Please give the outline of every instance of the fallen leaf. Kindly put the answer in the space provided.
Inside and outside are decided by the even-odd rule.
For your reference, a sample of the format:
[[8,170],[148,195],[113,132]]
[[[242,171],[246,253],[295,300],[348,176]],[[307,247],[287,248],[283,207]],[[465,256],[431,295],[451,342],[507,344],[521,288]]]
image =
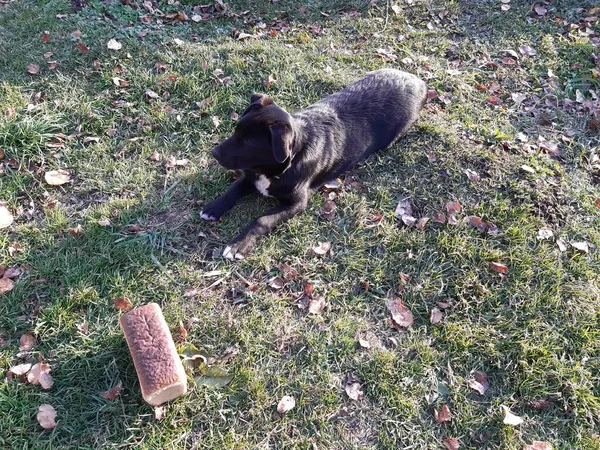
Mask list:
[[55,421],[57,413],[55,409],[51,405],[47,404],[40,405],[38,410],[37,417],[38,422],[42,428],[47,429],[53,429],[56,425]]
[[466,223],[467,223],[472,227],[477,228],[480,232],[484,232],[486,229],[486,225],[479,216],[466,216],[464,219]]
[[346,377],[345,384],[344,388],[346,393],[351,400],[358,401],[364,397],[364,393],[361,388],[362,387],[358,379],[352,373],[348,373]]
[[392,11],[397,15],[400,15],[402,10],[400,6],[396,4],[395,4],[391,6]]
[[237,40],[241,40],[249,38],[253,38],[257,37],[255,35],[243,32],[242,32],[238,34],[237,39]]
[[359,338],[358,341],[360,347],[367,349],[369,349],[371,346],[370,342],[368,340],[361,338]]
[[561,239],[557,239],[556,242],[557,245],[560,251],[563,252],[567,251],[567,246],[565,242]]
[[151,155],[149,159],[152,161],[156,162],[160,161],[161,157],[158,151],[154,151]]
[[460,448],[459,441],[455,438],[447,438],[443,440],[443,444],[447,450],[457,450]]
[[208,369],[202,376],[195,378],[195,382],[197,386],[204,386],[212,388],[220,388],[224,387],[229,384],[232,380],[234,376],[228,375],[226,371],[219,367],[213,366]]
[[178,38],[174,38],[173,41],[177,46],[182,46],[185,42],[182,40]]
[[133,306],[130,300],[126,297],[119,297],[121,298],[117,298],[113,299],[113,302],[116,308],[121,311],[125,312],[130,310]]
[[168,67],[166,63],[161,61],[155,62],[154,69],[158,71],[163,71],[167,70]]
[[87,54],[89,53],[89,49],[83,42],[79,42],[74,45],[74,48],[76,48],[83,54]]
[[84,230],[81,224],[79,224],[75,227],[71,228],[68,229],[68,234],[75,237],[83,235]]
[[449,408],[447,405],[443,405],[439,412],[435,409],[434,412],[435,420],[439,423],[443,423],[448,422],[451,420],[452,416]]
[[453,215],[462,211],[462,208],[461,204],[457,201],[451,201],[447,203],[445,207],[448,215]]
[[179,328],[181,333],[181,337],[184,341],[187,338],[188,334],[188,332],[184,325],[182,321],[180,319],[179,324]]
[[472,389],[476,391],[483,396],[488,389],[489,389],[489,385],[488,381],[487,376],[484,372],[480,371],[473,371],[473,378],[468,381],[468,386]]
[[47,42],[51,40],[51,36],[49,32],[48,31],[44,31],[42,34],[41,39],[42,42]]
[[424,229],[427,223],[430,219],[427,217],[422,217],[415,223],[415,227],[418,229]]
[[551,444],[547,442],[541,441],[533,441],[532,444],[525,444],[522,450],[552,450],[553,448]]
[[165,167],[169,169],[169,168],[173,168],[179,166],[184,166],[188,164],[190,160],[186,159],[177,159],[173,156],[172,155],[168,157],[165,163]]
[[71,179],[69,171],[62,169],[58,169],[60,170],[47,171],[44,176],[46,183],[53,186],[59,186],[68,183]]
[[516,426],[517,426],[523,423],[525,421],[520,417],[515,415],[510,411],[508,407],[501,405],[502,410],[504,419],[503,418],[503,423],[507,425]]
[[29,64],[27,67],[27,72],[32,75],[34,75],[38,73],[40,69],[40,66],[37,64]]
[[406,225],[410,227],[414,226],[417,222],[417,220],[415,217],[408,215],[403,215],[401,218],[402,222]]
[[114,400],[120,395],[122,388],[122,384],[119,380],[119,383],[115,385],[115,386],[108,390],[100,393],[100,396],[108,400]]
[[117,51],[121,49],[123,45],[114,39],[110,39],[107,43],[107,47],[108,49]]
[[89,330],[89,326],[86,320],[84,318],[83,322],[75,324],[75,325],[79,332],[83,334],[87,334]]
[[37,363],[33,365],[30,371],[27,375],[27,381],[33,385],[40,384],[42,388],[46,390],[51,388],[53,386],[54,382],[50,374],[50,365],[43,363]]
[[537,15],[542,16],[546,15],[547,11],[548,11],[546,7],[543,6],[538,4],[534,7],[534,11],[535,11]]
[[126,231],[129,233],[133,233],[133,234],[137,233],[141,231],[141,227],[140,225],[136,223],[137,224],[130,224],[125,227],[125,231]]
[[337,205],[331,200],[329,200],[324,203],[320,209],[320,216],[326,220],[330,221],[334,220],[336,213],[337,209]]
[[19,341],[20,345],[19,349],[21,350],[19,351],[28,351],[32,349],[37,343],[37,339],[35,337],[31,332],[27,332],[21,336]]
[[395,216],[400,219],[401,219],[405,216],[412,216],[413,212],[412,207],[408,198],[404,198],[399,201],[399,202],[395,210]]
[[411,311],[404,305],[401,299],[398,297],[394,299],[387,301],[386,305],[390,311],[391,326],[396,329],[406,328],[412,325],[414,321],[413,315]]
[[158,99],[160,98],[159,94],[155,92],[150,89],[146,89],[145,91],[145,95],[150,98],[153,99]]
[[97,221],[97,224],[102,227],[107,227],[111,225],[111,223],[110,219],[106,217],[103,217]]
[[280,290],[281,289],[284,287],[284,281],[279,277],[274,277],[268,280],[268,285],[272,288],[276,290]]
[[512,99],[515,104],[520,105],[523,101],[527,99],[527,95],[526,94],[518,93],[512,93],[511,96]]
[[318,242],[318,246],[312,247],[312,250],[315,255],[324,255],[331,250],[331,243],[329,242]]
[[162,405],[164,406],[158,406],[154,407],[154,410],[155,418],[158,422],[159,421],[163,420],[166,416],[166,405]]
[[571,245],[574,248],[579,252],[582,253],[588,253],[589,251],[589,246],[587,242],[583,241],[581,242],[572,242]]
[[318,296],[318,297],[311,299],[308,305],[308,312],[311,314],[319,314],[322,312],[326,305],[325,298],[322,296]]
[[551,229],[547,228],[541,228],[537,233],[537,239],[542,240],[551,239],[554,235]]
[[20,364],[9,368],[9,372],[16,376],[22,376],[28,373],[31,368],[33,364],[27,363],[23,363],[25,364]]
[[442,213],[434,212],[432,215],[432,221],[436,223],[445,224],[446,222],[446,216]]
[[10,211],[4,206],[0,206],[0,229],[6,228],[10,226],[13,222],[14,218]]
[[506,265],[496,262],[492,262],[491,265],[492,270],[493,270],[499,273],[504,274],[508,272],[508,269]]
[[277,411],[279,414],[283,414],[289,411],[295,407],[296,403],[294,397],[286,395],[282,397],[277,406]]
[[443,314],[440,309],[436,308],[431,309],[430,319],[430,323],[432,324],[436,324],[440,322],[442,320]]
[[465,169],[465,173],[470,181],[474,182],[475,183],[480,181],[480,176],[474,171],[469,169]]
[[519,50],[522,55],[527,56],[533,56],[537,55],[537,51],[531,47],[527,45],[522,45],[524,46],[519,47]]
[[218,116],[212,116],[211,119],[215,127],[219,127],[221,122]]
[[113,84],[118,87],[125,87],[129,86],[129,82],[124,79],[117,77],[113,77],[112,80]]
[[600,197],[599,197],[594,200],[594,201],[597,208],[600,209]]
[[80,30],[76,30],[72,32],[71,33],[72,38],[77,39],[81,38],[82,36],[82,32]]

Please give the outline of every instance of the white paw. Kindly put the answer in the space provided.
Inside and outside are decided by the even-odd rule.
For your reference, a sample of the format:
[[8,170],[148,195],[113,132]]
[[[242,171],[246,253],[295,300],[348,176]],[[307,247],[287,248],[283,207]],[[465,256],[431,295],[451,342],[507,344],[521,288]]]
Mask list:
[[201,218],[204,220],[209,221],[214,221],[218,220],[214,217],[205,213],[202,210],[201,214]]
[[227,259],[231,261],[244,259],[243,255],[239,253],[234,254],[230,246],[227,246],[224,250],[222,256]]

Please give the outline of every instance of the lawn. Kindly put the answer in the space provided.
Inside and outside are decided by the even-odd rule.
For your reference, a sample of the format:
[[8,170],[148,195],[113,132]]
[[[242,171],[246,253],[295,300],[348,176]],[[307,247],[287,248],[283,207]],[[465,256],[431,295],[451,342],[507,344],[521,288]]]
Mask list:
[[[595,1],[406,0],[222,1],[91,0],[76,14],[67,0],[0,0],[0,199],[15,221],[0,231],[0,264],[7,270],[0,299],[0,449],[445,449],[456,439],[461,449],[520,449],[539,440],[557,449],[600,450],[600,100],[600,10]],[[218,196],[236,177],[211,159],[210,148],[231,133],[252,92],[266,92],[288,110],[303,107],[382,66],[414,72],[428,82],[431,95],[415,130],[344,177],[339,190],[314,193],[307,210],[262,240],[250,258],[232,263],[219,256],[227,243],[273,202],[265,198],[249,197],[215,224],[200,220],[201,206]],[[124,297],[135,306],[159,302],[182,353],[197,348],[208,359],[190,374],[191,392],[167,405],[161,419],[142,399],[136,374],[119,325],[114,299]],[[47,390],[10,372],[10,367],[40,361],[48,364],[54,384]],[[391,327],[388,301],[400,298],[415,320],[407,327]],[[409,226],[394,213],[399,202],[410,205],[414,218],[431,218],[423,227]],[[36,418],[40,404],[50,404],[57,412],[55,428],[43,429]],[[233,377],[226,386],[206,386],[207,376],[217,369]],[[325,300],[324,310],[308,312],[304,290]],[[45,178],[55,170],[67,170],[70,180],[51,186]],[[284,394],[295,397],[296,406],[282,415],[275,411]],[[503,424],[503,406],[524,420],[520,425]],[[337,207],[334,217],[323,217],[321,207],[331,196]],[[331,243],[331,250],[322,256],[311,250],[320,243]],[[121,382],[122,391],[112,398],[100,395]],[[447,218],[448,202],[458,202],[462,210]],[[108,48],[113,38],[121,49]]]

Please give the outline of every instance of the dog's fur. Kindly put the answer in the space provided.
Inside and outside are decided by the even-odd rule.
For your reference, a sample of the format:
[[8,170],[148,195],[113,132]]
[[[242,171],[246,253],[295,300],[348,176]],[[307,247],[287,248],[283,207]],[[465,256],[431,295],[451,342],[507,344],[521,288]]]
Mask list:
[[214,221],[230,210],[241,197],[256,191],[279,200],[281,205],[271,210],[251,224],[224,250],[223,257],[241,259],[253,250],[257,240],[277,226],[305,209],[311,192],[351,168],[377,150],[387,147],[405,133],[417,119],[427,97],[427,88],[424,82],[413,75],[393,69],[384,69],[368,73],[364,78],[308,107],[290,114],[273,102],[271,97],[261,94],[252,94],[249,106],[242,115],[232,136],[213,149],[212,153],[218,162],[227,169],[245,171],[244,177],[235,182],[222,196],[206,205],[201,213],[202,219]]

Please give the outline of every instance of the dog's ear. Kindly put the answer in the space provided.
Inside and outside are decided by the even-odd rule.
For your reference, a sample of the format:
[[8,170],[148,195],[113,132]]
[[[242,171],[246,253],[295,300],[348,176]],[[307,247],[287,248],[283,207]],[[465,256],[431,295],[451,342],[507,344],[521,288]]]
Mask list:
[[250,98],[250,104],[256,104],[262,107],[267,106],[271,104],[273,104],[273,99],[269,96],[265,94],[257,93],[253,93]]
[[272,98],[266,94],[253,93],[250,98],[250,104],[245,110],[242,114],[242,116],[250,112],[272,104],[274,103]]
[[290,157],[292,147],[293,133],[290,124],[282,123],[276,123],[270,127],[273,154],[278,163],[283,163],[288,158]]

